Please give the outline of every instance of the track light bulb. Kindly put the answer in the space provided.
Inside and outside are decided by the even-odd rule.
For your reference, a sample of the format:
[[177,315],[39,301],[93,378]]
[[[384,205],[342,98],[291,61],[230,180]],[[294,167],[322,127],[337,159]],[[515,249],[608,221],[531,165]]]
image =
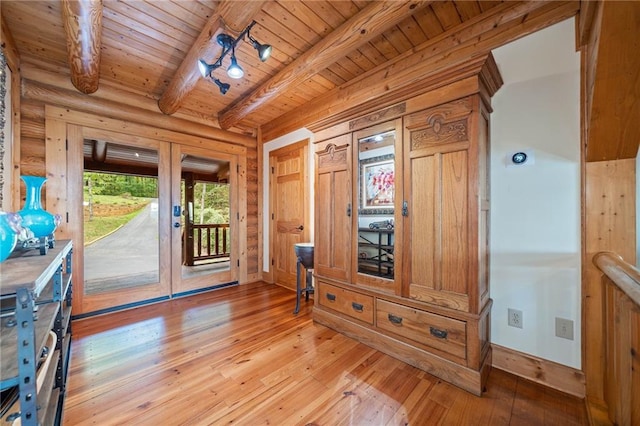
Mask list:
[[263,45],[259,44],[259,47],[257,48],[260,60],[264,62],[269,58],[272,50],[272,46],[270,45]]
[[207,77],[211,75],[211,72],[216,68],[212,65],[207,64],[204,60],[200,59],[198,62],[198,68],[202,76],[206,78]]
[[239,79],[243,77],[244,76],[244,72],[237,62],[235,55],[234,54],[231,58],[231,63],[227,70],[227,73],[230,78]]
[[272,46],[267,44],[262,44],[260,43],[254,38],[249,34],[248,33],[248,37],[253,47],[257,50],[258,54],[259,57],[262,62],[265,62],[270,56],[272,50]]

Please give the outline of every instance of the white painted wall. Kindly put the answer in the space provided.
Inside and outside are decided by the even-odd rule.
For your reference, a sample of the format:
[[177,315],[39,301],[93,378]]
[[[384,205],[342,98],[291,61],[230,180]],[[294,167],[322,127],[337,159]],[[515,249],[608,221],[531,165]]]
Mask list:
[[[581,368],[581,235],[580,212],[580,167],[579,56],[574,47],[574,23],[572,19],[495,50],[494,54],[505,83],[492,100],[494,111],[491,118],[491,173],[490,274],[491,296],[494,301],[492,312],[492,342],[500,345],[576,368]],[[555,337],[555,317],[573,320],[574,340]],[[523,311],[523,329],[515,328],[507,325],[509,307]],[[518,166],[512,165],[510,159],[512,152],[529,150],[535,160]]]
[[269,153],[272,151],[308,138],[310,142],[309,157],[307,162],[308,166],[309,183],[308,187],[309,191],[310,206],[309,233],[311,241],[313,241],[314,231],[314,222],[313,218],[314,204],[314,153],[313,146],[314,136],[312,132],[305,128],[303,128],[267,142],[263,144],[263,236],[263,271],[269,271],[270,256],[269,225],[270,215],[266,213],[270,211],[269,188],[269,181],[270,177],[269,168]]

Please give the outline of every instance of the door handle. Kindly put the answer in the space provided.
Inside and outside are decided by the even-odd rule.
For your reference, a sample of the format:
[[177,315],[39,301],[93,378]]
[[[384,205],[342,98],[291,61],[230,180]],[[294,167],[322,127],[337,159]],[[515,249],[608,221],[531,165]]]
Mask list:
[[304,230],[304,226],[302,225],[298,226],[297,229],[301,231]]

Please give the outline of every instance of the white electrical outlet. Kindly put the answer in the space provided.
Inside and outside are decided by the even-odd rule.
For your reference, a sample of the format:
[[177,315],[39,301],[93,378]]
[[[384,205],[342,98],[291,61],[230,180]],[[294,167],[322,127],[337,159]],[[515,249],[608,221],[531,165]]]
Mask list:
[[512,327],[521,328],[522,330],[523,326],[523,314],[521,310],[511,309],[513,308],[508,308],[508,325]]
[[555,334],[557,337],[564,338],[570,340],[574,340],[573,333],[573,322],[572,320],[555,317]]

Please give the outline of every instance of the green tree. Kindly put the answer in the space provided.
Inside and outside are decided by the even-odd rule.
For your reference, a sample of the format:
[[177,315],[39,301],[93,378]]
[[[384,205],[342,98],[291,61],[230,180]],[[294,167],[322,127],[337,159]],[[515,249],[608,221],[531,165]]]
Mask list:
[[86,190],[89,178],[92,184],[92,192],[96,195],[117,195],[128,194],[133,197],[158,198],[158,191],[157,178],[153,177],[147,177],[106,173],[96,172],[84,172],[85,190]]

